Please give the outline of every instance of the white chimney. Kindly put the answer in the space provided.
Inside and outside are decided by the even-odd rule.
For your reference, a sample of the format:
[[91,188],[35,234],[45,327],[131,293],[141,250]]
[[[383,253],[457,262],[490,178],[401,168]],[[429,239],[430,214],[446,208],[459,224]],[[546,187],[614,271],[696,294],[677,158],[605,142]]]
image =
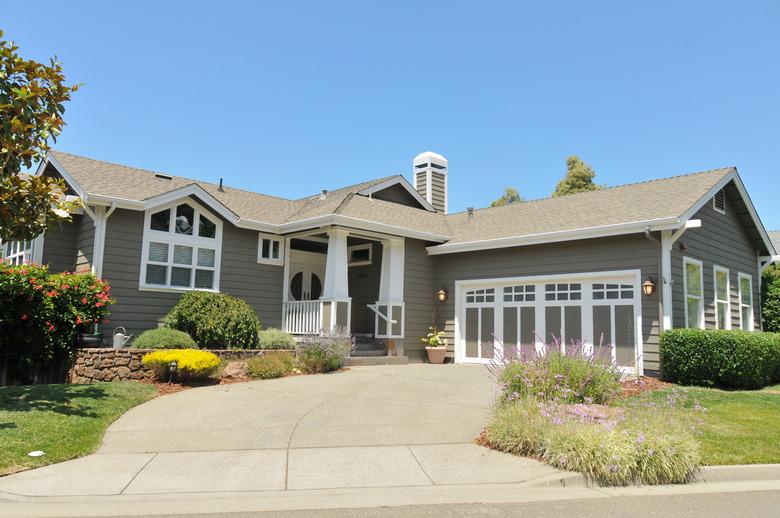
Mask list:
[[414,187],[438,212],[447,213],[448,209],[447,177],[448,165],[447,159],[438,153],[427,151],[416,156],[413,161],[413,173]]

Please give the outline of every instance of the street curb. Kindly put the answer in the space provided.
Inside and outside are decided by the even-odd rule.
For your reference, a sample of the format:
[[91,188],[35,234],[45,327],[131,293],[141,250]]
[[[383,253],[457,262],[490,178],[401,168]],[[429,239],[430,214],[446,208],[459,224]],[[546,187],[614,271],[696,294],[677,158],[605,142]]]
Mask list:
[[696,480],[701,483],[724,482],[759,481],[780,481],[780,464],[755,464],[751,465],[731,465],[709,466],[703,467]]

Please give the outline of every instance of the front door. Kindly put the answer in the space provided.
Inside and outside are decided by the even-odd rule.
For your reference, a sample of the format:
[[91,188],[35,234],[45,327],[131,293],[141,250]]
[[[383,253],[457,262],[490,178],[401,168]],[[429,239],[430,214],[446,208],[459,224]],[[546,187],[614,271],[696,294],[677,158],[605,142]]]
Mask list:
[[290,300],[299,301],[316,300],[320,298],[322,294],[325,268],[325,254],[320,254],[291,250],[290,264],[289,293]]

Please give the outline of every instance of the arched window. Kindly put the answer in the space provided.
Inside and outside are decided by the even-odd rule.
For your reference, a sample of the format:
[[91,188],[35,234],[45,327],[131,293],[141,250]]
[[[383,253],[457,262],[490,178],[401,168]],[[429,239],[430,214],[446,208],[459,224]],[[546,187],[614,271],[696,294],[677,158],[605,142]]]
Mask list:
[[196,289],[217,291],[219,286],[219,268],[221,253],[222,221],[191,199],[185,199],[148,210],[145,214],[140,281],[140,288],[153,289],[190,290]]

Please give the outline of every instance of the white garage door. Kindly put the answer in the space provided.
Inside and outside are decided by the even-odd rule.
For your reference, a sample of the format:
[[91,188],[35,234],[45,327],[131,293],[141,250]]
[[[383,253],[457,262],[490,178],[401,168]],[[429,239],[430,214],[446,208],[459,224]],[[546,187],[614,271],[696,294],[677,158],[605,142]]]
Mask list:
[[456,282],[456,362],[487,363],[500,358],[511,358],[524,351],[541,350],[548,344],[559,342],[564,349],[574,343],[605,348],[616,364],[626,371],[641,370],[641,305],[640,274],[639,270],[604,272],[548,277],[525,277],[460,281]]

